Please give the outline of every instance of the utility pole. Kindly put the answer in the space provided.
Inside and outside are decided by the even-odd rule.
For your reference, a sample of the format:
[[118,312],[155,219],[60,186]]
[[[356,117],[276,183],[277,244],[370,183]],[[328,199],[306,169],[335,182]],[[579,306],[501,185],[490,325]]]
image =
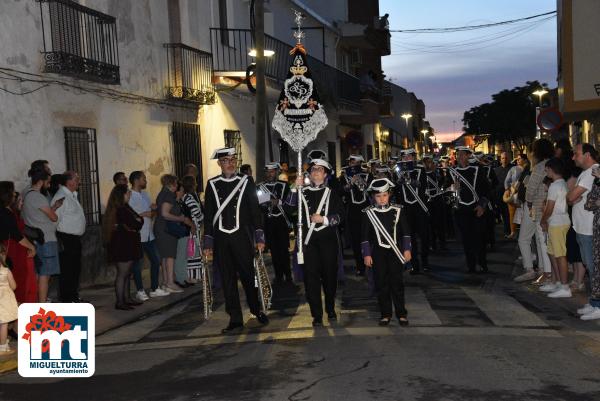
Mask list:
[[255,34],[256,58],[256,109],[255,113],[256,135],[256,160],[255,173],[257,182],[264,180],[265,150],[266,112],[266,95],[265,72],[264,41],[264,0],[255,0],[255,7],[254,11],[255,19]]

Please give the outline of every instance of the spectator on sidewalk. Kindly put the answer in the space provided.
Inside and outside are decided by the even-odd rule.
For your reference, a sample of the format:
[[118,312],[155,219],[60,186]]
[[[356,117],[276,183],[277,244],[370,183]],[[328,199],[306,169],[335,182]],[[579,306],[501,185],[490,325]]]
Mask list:
[[[181,201],[184,214],[191,219],[194,224],[194,229],[191,234],[194,235],[199,236],[199,232],[203,218],[203,214],[200,200],[197,194],[197,190],[196,179],[192,176],[185,176],[182,181],[184,192],[184,194]],[[201,254],[198,249],[194,251],[198,256],[194,255],[188,258],[187,251],[187,241],[185,248],[186,252],[185,256],[181,256],[185,258],[185,272],[183,269],[183,261],[180,261],[179,257],[180,253],[178,251],[178,259],[176,259],[176,278],[179,285],[187,286],[194,283],[188,270],[195,267],[189,264],[190,261],[195,262]],[[198,240],[195,244],[199,244]]]
[[495,187],[492,190],[494,204],[502,219],[505,238],[509,237],[511,233],[510,219],[508,205],[501,199],[505,189],[504,183],[507,176],[512,167],[510,164],[507,152],[502,152],[500,156],[500,165],[493,170],[498,180]]
[[588,194],[586,202],[584,206],[586,211],[593,212],[594,216],[593,223],[593,255],[594,271],[591,278],[591,293],[589,305],[594,309],[581,316],[581,320],[591,320],[600,319],[600,167],[595,167],[592,173],[595,178],[593,188]]
[[17,290],[14,292],[18,303],[31,302],[38,302],[36,276],[33,259],[35,255],[35,247],[23,234],[24,224],[23,220],[20,216],[23,204],[22,197],[14,191],[14,183],[9,181],[0,181],[0,244],[5,244],[7,251],[7,263],[11,269],[17,285]]
[[528,281],[536,278],[536,274],[533,269],[533,261],[531,245],[534,237],[537,253],[538,268],[544,273],[536,279],[536,284],[545,284],[551,277],[551,267],[544,238],[544,234],[540,223],[543,206],[547,196],[547,191],[543,181],[546,176],[545,171],[545,164],[554,154],[554,148],[551,142],[543,138],[535,141],[532,146],[533,160],[530,176],[525,187],[525,202],[522,207],[523,212],[518,241],[524,267],[526,272],[514,280],[519,281]]
[[[571,291],[582,291],[585,289],[584,278],[586,270],[583,264],[575,232],[572,225],[567,234],[567,261],[572,266],[573,274],[573,278],[570,284]],[[555,144],[555,157],[559,158],[564,162],[566,169],[566,174],[565,179],[569,191],[575,188],[578,176],[581,174],[581,168],[577,167],[573,159],[573,151],[569,139],[564,138],[559,140]],[[568,205],[569,216],[572,222],[572,206]]]
[[141,304],[130,299],[131,295],[127,290],[133,262],[140,259],[142,255],[140,236],[140,230],[143,225],[143,218],[136,213],[128,204],[131,194],[127,186],[119,184],[114,187],[109,197],[103,221],[103,238],[107,247],[108,261],[116,263],[117,271],[115,282],[115,288],[116,300],[115,309],[122,310],[132,310],[134,305]]
[[[185,235],[177,239],[177,252],[174,264],[174,280],[176,285],[180,288],[188,288],[191,284],[187,282],[187,247],[189,238],[192,233],[195,232],[195,225],[191,227],[184,226],[186,235]],[[175,193],[176,197],[177,207],[182,215],[191,219],[191,214],[187,207],[183,201],[183,198],[186,193],[182,183],[178,183],[177,189]],[[195,178],[192,176],[186,176],[187,179],[195,182]]]
[[59,189],[52,199],[52,204],[63,198],[63,206],[57,210],[58,221],[56,234],[59,244],[59,257],[61,273],[59,282],[60,284],[60,298],[61,302],[80,302],[79,291],[79,285],[81,270],[82,245],[81,239],[86,229],[86,221],[84,212],[82,207],[78,200],[78,195],[77,191],[80,183],[80,178],[77,172],[73,171],[67,171],[63,174],[64,180],[64,184]]
[[50,174],[44,170],[38,170],[34,171],[30,171],[31,185],[24,194],[23,217],[27,230],[36,234],[36,252],[40,262],[37,268],[38,278],[38,298],[39,302],[47,302],[49,283],[51,276],[60,274],[60,270],[56,230],[58,218],[56,211],[62,206],[64,200],[58,200],[51,204],[48,199],[42,192],[48,190],[50,183]]
[[[160,288],[160,277],[161,271],[160,257],[156,246],[152,220],[156,213],[156,205],[152,204],[149,195],[145,190],[147,186],[147,179],[145,175],[142,171],[135,171],[130,174],[129,179],[131,186],[131,196],[129,200],[129,204],[135,212],[143,218],[144,222],[140,233],[141,237],[142,257],[134,262],[132,269],[135,283],[137,291],[136,296],[137,300],[143,302],[147,300],[149,295],[151,298],[169,295],[170,293]],[[150,290],[148,296],[145,291],[142,278],[143,256],[145,254],[150,264]]]
[[164,270],[163,285],[163,289],[169,292],[179,293],[183,290],[174,283],[174,265],[177,254],[177,245],[178,239],[173,233],[168,231],[168,222],[183,223],[190,227],[193,223],[190,219],[182,215],[175,193],[178,187],[177,177],[170,174],[166,174],[161,177],[161,183],[163,187],[156,200],[157,208],[157,216],[154,227],[154,232],[159,252]]
[[572,296],[568,283],[568,267],[566,255],[566,237],[571,224],[568,212],[568,208],[566,200],[566,195],[568,191],[567,185],[563,177],[566,173],[565,166],[561,159],[557,158],[552,158],[547,162],[545,167],[547,176],[552,182],[549,187],[546,203],[541,219],[540,223],[544,232],[547,233],[547,243],[548,253],[552,269],[552,282],[546,284],[540,287],[540,291],[549,292],[548,297],[553,298],[568,298]]
[[18,315],[18,307],[14,292],[16,285],[15,281],[11,272],[6,265],[7,250],[4,245],[0,243],[0,357],[12,354],[16,352],[10,348],[8,341],[8,325],[17,319]]
[[118,185],[126,185],[127,187],[128,181],[126,174],[123,172],[116,172],[113,176],[113,181],[115,186]]
[[[52,176],[52,172],[48,160],[36,160],[30,164],[30,170],[28,171],[28,175],[29,179],[31,179],[33,172],[39,171],[43,171],[47,172],[50,177]],[[50,199],[47,200],[51,201],[50,188],[41,188],[41,193]],[[28,191],[29,187],[26,187],[23,192],[25,193]],[[55,188],[58,189],[58,187]]]
[[[585,203],[594,183],[594,177],[592,173],[593,168],[597,166],[598,156],[597,150],[591,144],[585,143],[576,145],[573,159],[576,165],[583,170],[579,176],[574,188],[568,192],[567,200],[573,207],[573,225],[583,262],[587,270],[590,280],[594,273],[593,252],[593,226],[594,212],[585,209]],[[588,303],[577,311],[583,315],[592,312],[594,307]]]
[[48,191],[49,196],[52,197],[59,191],[60,187],[61,186],[65,184],[65,178],[63,174],[54,174],[52,175],[51,176],[50,183],[50,187]]
[[[522,204],[524,201],[524,192],[522,189],[523,196],[521,201],[518,195],[520,187],[525,188],[523,182],[520,178],[525,169],[529,170],[529,161],[526,154],[522,153],[517,157],[515,166],[511,167],[504,181],[504,187],[508,194],[511,198],[507,205],[509,215],[510,229],[510,233],[507,237],[507,239],[512,239],[516,238],[517,232],[517,224],[520,224],[522,213]],[[516,220],[517,211],[519,212],[521,217]]]

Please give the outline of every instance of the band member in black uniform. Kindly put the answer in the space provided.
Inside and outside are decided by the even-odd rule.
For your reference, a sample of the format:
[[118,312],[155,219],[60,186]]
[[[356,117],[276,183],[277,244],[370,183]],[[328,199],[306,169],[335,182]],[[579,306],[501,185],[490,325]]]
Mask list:
[[425,169],[427,184],[426,188],[427,206],[430,212],[429,216],[430,240],[430,244],[434,250],[447,250],[446,245],[446,236],[445,223],[446,219],[445,212],[445,206],[443,196],[443,177],[441,177],[431,154],[425,154],[423,157],[423,164]]
[[469,158],[473,152],[468,146],[458,146],[456,150],[457,160],[457,167],[452,170],[455,188],[457,192],[457,206],[455,212],[456,223],[460,232],[469,273],[475,273],[478,262],[483,272],[487,272],[487,266],[485,244],[485,233],[486,229],[485,220],[485,209],[488,203],[489,185],[483,169],[476,165],[469,165]]
[[443,193],[444,209],[444,224],[446,236],[447,239],[455,236],[454,222],[453,217],[453,207],[455,203],[455,193],[452,189],[453,185],[453,180],[449,169],[450,165],[449,156],[441,156],[439,162],[438,173],[440,180]]
[[291,223],[283,209],[283,203],[287,197],[289,190],[288,184],[277,179],[279,173],[280,167],[279,163],[270,163],[265,166],[265,176],[266,180],[257,186],[260,205],[263,213],[266,240],[266,244],[270,251],[275,272],[275,283],[282,284],[285,277],[286,282],[292,284],[292,279],[290,266],[289,243],[289,231]]
[[363,229],[361,246],[365,265],[374,270],[375,285],[381,314],[379,325],[386,326],[390,323],[392,316],[392,302],[400,325],[408,326],[407,312],[405,307],[403,273],[405,263],[411,261],[411,239],[407,219],[403,208],[390,203],[392,189],[394,185],[388,178],[374,179],[370,184],[369,191],[373,194],[374,205],[366,208],[363,212]]
[[[419,274],[421,268],[425,271],[429,270],[428,258],[429,252],[428,217],[429,211],[426,205],[426,197],[425,192],[427,185],[426,175],[424,169],[416,166],[415,156],[417,152],[413,149],[406,149],[401,151],[402,155],[402,161],[398,163],[398,167],[396,170],[398,176],[397,180],[398,184],[395,189],[396,195],[396,199],[403,207],[408,219],[411,236],[413,256],[411,274]],[[414,257],[419,250],[420,260]]]
[[381,168],[382,167],[382,163],[380,159],[375,158],[371,159],[367,162],[368,170],[368,183],[370,183],[376,176],[377,178],[377,170]]
[[[487,156],[482,153],[484,152],[475,152],[474,156],[477,160],[481,168],[484,172],[490,188],[490,192],[486,197],[488,199],[492,199],[492,189],[498,185],[498,179],[495,173],[492,163]],[[491,248],[494,248],[495,244],[495,225],[496,213],[490,201],[485,208],[486,234],[486,239]]]
[[349,229],[352,248],[356,266],[356,274],[361,276],[365,274],[365,268],[361,254],[361,232],[362,218],[361,211],[370,204],[367,193],[369,174],[363,170],[361,165],[364,160],[361,155],[351,155],[348,159],[348,166],[344,168],[345,186],[344,184],[345,195],[344,197],[346,205],[347,219],[345,227]]
[[[313,319],[313,326],[322,326],[323,307],[321,297],[321,286],[325,295],[325,308],[330,322],[338,319],[335,310],[335,299],[337,287],[338,253],[340,244],[337,227],[340,223],[343,215],[343,205],[341,200],[332,189],[326,186],[326,178],[332,169],[328,162],[320,159],[312,159],[309,165],[311,185],[302,188],[302,220],[303,228],[302,237],[304,262],[303,266],[305,291]],[[297,192],[293,191],[286,201],[286,207],[296,207],[299,200]],[[303,184],[302,178],[298,178],[295,185],[299,186]]]
[[265,242],[262,219],[258,203],[256,187],[252,179],[245,175],[236,174],[236,157],[235,148],[220,148],[213,153],[212,159],[218,159],[222,174],[208,180],[205,193],[204,252],[206,256],[213,254],[222,278],[226,309],[230,317],[229,325],[221,331],[224,333],[241,330],[243,326],[243,319],[239,296],[237,280],[238,274],[244,288],[249,309],[263,325],[268,324],[269,319],[260,309],[257,290],[255,286],[253,261],[255,244],[257,249],[264,250]]

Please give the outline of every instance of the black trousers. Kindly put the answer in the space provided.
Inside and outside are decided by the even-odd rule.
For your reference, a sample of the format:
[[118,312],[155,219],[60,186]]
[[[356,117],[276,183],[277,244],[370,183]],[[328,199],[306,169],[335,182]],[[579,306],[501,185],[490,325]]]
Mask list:
[[510,217],[508,207],[508,206],[501,198],[496,201],[497,203],[497,208],[501,216],[503,224],[503,230],[505,235],[509,235],[511,232]]
[[56,234],[60,245],[59,260],[61,270],[59,280],[59,293],[61,302],[76,302],[79,298],[79,283],[81,271],[81,266],[82,248],[80,236],[57,232]]
[[[414,270],[420,270],[421,265],[428,266],[429,244],[429,230],[428,221],[429,217],[427,213],[423,210],[419,204],[406,205],[404,210],[406,210],[411,235],[411,245],[413,258],[411,263]],[[420,262],[417,255],[420,255]]]
[[267,245],[270,250],[276,279],[280,280],[284,278],[291,279],[291,273],[289,249],[289,233],[288,226],[283,216],[275,217],[265,218],[265,233]]
[[440,196],[432,199],[427,205],[430,211],[429,220],[430,234],[431,232],[430,243],[435,249],[436,246],[445,247],[446,241],[446,217],[445,215],[446,211],[445,204],[442,197]]
[[258,298],[258,290],[255,286],[254,263],[254,249],[253,242],[249,234],[241,228],[232,234],[227,234],[217,231],[215,237],[215,263],[217,263],[222,280],[222,284],[225,300],[226,312],[229,314],[231,323],[243,323],[243,319],[238,288],[238,276],[245,291],[247,303],[252,314],[257,315],[260,311],[260,306]]
[[348,207],[346,228],[350,231],[352,249],[357,271],[364,272],[365,268],[361,250],[362,222],[362,206],[357,206],[352,204]]
[[382,318],[393,316],[392,303],[398,318],[407,316],[407,311],[405,307],[405,295],[403,277],[404,266],[401,264],[396,255],[391,249],[387,249],[377,246],[375,246],[372,252],[375,287]]
[[335,311],[335,299],[337,287],[338,256],[339,250],[339,240],[337,234],[337,228],[331,227],[319,232],[314,232],[308,245],[304,245],[304,263],[303,267],[305,290],[306,297],[310,307],[312,317],[320,319],[323,314],[323,309],[321,295],[321,287],[325,296],[325,310],[329,313]]
[[475,205],[461,206],[455,211],[456,224],[460,232],[463,247],[466,258],[467,267],[470,272],[474,272],[477,262],[485,270],[487,270],[486,252],[485,248],[486,242],[486,225],[485,214],[477,218],[474,211]]
[[487,243],[494,247],[495,244],[495,230],[496,218],[494,210],[490,210],[490,206],[486,206],[485,209],[485,214],[484,212],[486,231],[485,229]]

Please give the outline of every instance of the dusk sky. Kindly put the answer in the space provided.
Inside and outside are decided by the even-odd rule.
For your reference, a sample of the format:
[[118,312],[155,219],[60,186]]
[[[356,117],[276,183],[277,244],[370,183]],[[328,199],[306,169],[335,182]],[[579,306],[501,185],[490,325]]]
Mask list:
[[[383,57],[383,69],[388,79],[414,93],[425,102],[427,118],[436,131],[438,141],[448,140],[461,131],[463,113],[472,107],[491,100],[490,96],[498,91],[519,86],[530,80],[538,80],[552,87],[556,86],[557,65],[556,52],[556,18],[541,22],[526,22],[499,27],[458,33],[420,34],[392,33],[392,55]],[[451,2],[440,0],[422,0],[413,2],[396,0],[380,0],[380,14],[389,13],[390,29],[408,29],[448,27],[483,24],[520,18],[556,10],[556,0],[496,0],[492,1],[470,0],[456,0]]]

